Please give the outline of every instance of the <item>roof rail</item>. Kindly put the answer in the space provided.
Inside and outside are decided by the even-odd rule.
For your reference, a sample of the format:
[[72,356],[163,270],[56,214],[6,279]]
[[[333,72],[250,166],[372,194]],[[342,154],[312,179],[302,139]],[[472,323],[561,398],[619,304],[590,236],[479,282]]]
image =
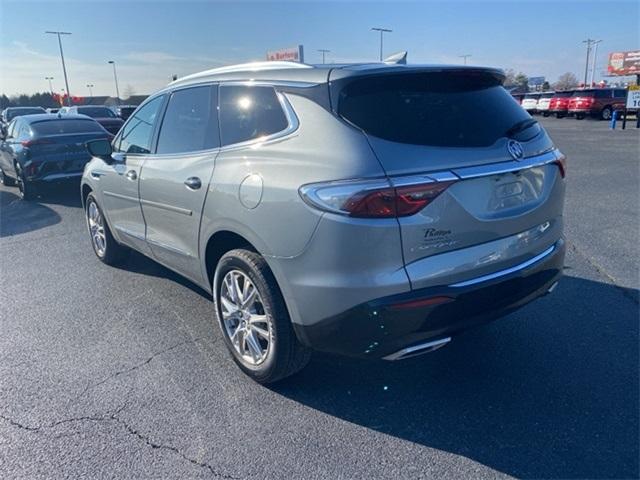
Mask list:
[[269,70],[292,69],[299,69],[314,68],[313,66],[301,63],[289,61],[262,61],[260,62],[252,62],[215,68],[196,73],[177,79],[170,83],[170,85],[177,82],[181,82],[185,80],[191,80],[218,74],[238,72],[264,71]]

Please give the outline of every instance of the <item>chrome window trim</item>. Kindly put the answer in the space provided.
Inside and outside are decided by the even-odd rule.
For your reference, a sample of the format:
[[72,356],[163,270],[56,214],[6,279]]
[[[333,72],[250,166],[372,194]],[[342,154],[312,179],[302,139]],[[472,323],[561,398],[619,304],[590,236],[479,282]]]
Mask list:
[[460,288],[478,284],[481,283],[508,275],[523,270],[532,265],[540,261],[551,254],[556,248],[556,244],[554,244],[541,253],[526,261],[513,267],[475,278],[465,281],[448,285],[452,288]]
[[168,245],[164,243],[153,240],[147,238],[146,240],[150,245],[158,247],[177,254],[191,258],[195,258],[193,256],[187,252],[175,247]]
[[[220,152],[230,151],[274,142],[290,135],[297,131],[299,127],[299,121],[292,107],[284,94],[274,90],[284,112],[287,123],[287,127],[281,131],[265,136],[241,142],[221,146]],[[233,82],[221,82],[220,85],[221,90],[225,86],[233,85]],[[270,83],[265,85],[273,88],[273,84]],[[219,97],[219,105],[220,103],[221,93]]]

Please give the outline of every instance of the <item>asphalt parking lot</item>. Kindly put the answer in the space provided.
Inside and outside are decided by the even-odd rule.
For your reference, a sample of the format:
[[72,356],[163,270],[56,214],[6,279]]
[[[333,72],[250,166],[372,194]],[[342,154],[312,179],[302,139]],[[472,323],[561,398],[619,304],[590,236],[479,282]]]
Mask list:
[[640,137],[638,129],[610,131],[604,122],[549,118],[540,120],[569,159],[566,228],[569,245],[565,276],[554,293],[493,324],[466,333],[438,352],[399,363],[365,362],[316,354],[307,370],[268,389],[244,377],[230,359],[213,321],[209,296],[199,288],[138,254],[120,269],[99,264],[91,249],[76,189],[49,193],[33,203],[19,201],[15,189],[0,187],[0,478],[420,478],[424,477],[631,478],[639,477],[639,376],[638,372],[639,172]]

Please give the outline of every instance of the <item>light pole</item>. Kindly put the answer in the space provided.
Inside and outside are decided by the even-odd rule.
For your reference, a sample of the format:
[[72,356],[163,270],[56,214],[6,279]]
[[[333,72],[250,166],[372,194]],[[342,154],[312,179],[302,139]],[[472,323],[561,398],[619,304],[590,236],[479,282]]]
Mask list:
[[459,55],[459,58],[463,58],[464,64],[465,65],[467,65],[467,58],[469,58],[473,55],[469,54],[465,54],[463,55]]
[[71,97],[69,87],[68,80],[65,63],[64,58],[63,49],[61,39],[61,35],[71,35],[71,32],[51,31],[46,31],[45,34],[53,34],[57,35],[61,57],[62,64],[64,76],[67,95],[67,102],[68,106],[71,106]]
[[116,99],[118,106],[120,103],[118,81],[115,61],[111,60],[110,59],[107,63],[112,64],[113,68],[115,84],[116,88],[116,95],[117,93]]
[[48,80],[49,84],[49,86],[51,94],[53,94],[52,79],[53,81],[54,77],[45,77],[45,80]]
[[595,76],[596,65],[597,57],[598,44],[602,42],[602,40],[595,40],[591,43],[594,47],[591,75],[590,83],[593,84]]
[[372,27],[371,30],[374,31],[379,31],[380,33],[380,47],[379,60],[382,61],[383,59],[383,34],[393,32],[391,31],[393,30],[384,28],[378,27]]
[[86,86],[89,90],[90,95],[91,99],[93,97],[92,90],[93,86],[94,88],[94,84],[87,84]]
[[330,53],[331,51],[327,49],[318,49],[317,51],[322,53],[322,64],[325,64],[325,55],[326,53]]
[[586,62],[585,66],[584,83],[585,88],[586,88],[588,79],[588,71],[591,46],[594,41],[595,40],[593,40],[589,38],[581,42],[587,44]]

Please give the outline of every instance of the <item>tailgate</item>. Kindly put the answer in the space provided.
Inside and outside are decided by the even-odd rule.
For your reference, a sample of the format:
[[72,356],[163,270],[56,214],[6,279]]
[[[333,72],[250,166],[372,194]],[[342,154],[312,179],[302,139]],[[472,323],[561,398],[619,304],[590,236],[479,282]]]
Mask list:
[[418,193],[422,184],[443,183],[447,186],[418,213],[398,218],[402,238],[404,261],[410,273],[412,265],[426,258],[512,237],[517,241],[500,243],[504,249],[499,252],[487,248],[477,260],[478,271],[510,264],[528,255],[533,256],[553,244],[560,237],[564,186],[558,162],[560,157],[546,133],[511,97],[493,71],[472,71],[454,69],[447,71],[398,74],[359,78],[343,86],[338,98],[337,114],[366,133],[373,150],[392,183],[398,189],[415,186]]

